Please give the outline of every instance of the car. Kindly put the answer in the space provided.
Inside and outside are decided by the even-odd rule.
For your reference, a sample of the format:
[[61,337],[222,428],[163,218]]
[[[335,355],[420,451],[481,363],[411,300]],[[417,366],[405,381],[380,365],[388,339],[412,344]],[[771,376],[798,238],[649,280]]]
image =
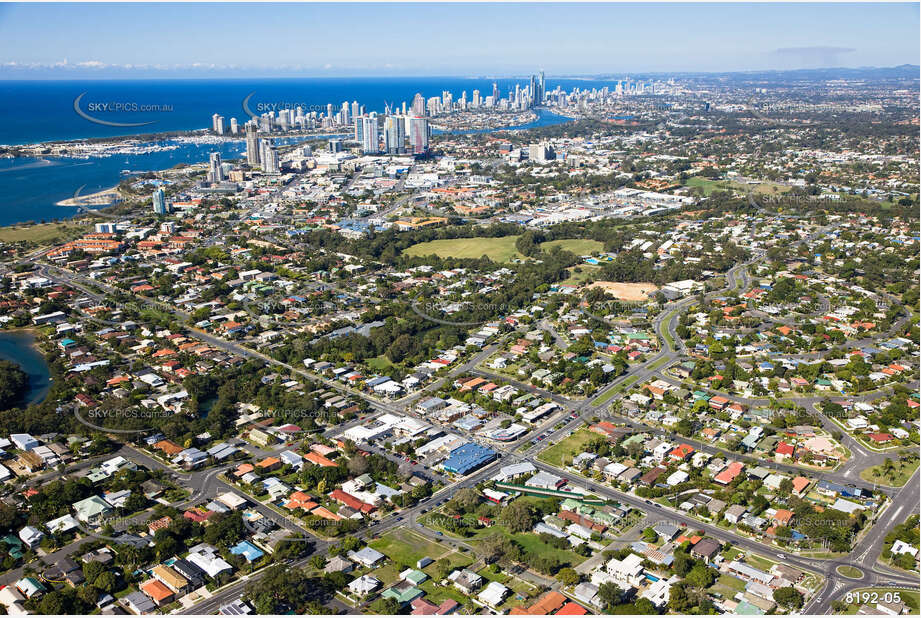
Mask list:
[[436,532],[437,535],[439,536],[443,536],[443,533],[439,531],[440,532]]
[[647,504],[652,504],[652,502],[650,500],[646,499],[645,502]]
[[420,512],[420,514],[423,514],[427,512],[427,509],[421,509]]
[[776,557],[782,560],[784,560],[788,557],[783,553],[778,553]]
[[403,517],[401,516],[397,516],[399,517],[396,517],[395,521],[402,521],[403,519]]

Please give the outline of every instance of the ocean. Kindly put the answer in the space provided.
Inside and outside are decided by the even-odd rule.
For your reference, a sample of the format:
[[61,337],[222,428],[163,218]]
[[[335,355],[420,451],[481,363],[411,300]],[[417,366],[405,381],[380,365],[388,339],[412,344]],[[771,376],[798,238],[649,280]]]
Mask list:
[[[248,117],[243,104],[256,113],[286,106],[325,111],[328,102],[338,110],[344,101],[357,101],[369,111],[382,111],[387,104],[395,108],[410,102],[417,92],[428,98],[449,90],[457,100],[465,90],[469,101],[477,88],[483,97],[491,93],[494,80],[504,98],[516,83],[525,88],[528,79],[429,77],[423,78],[332,78],[237,80],[29,81],[0,81],[0,144],[14,145],[51,141],[134,135],[210,128],[212,113],[223,114],[227,128],[233,116],[242,124]],[[56,206],[55,202],[72,197],[77,189],[84,195],[118,184],[122,170],[145,171],[164,169],[180,163],[207,161],[208,153],[220,149],[225,159],[239,156],[244,144],[233,140],[218,147],[208,144],[184,144],[170,151],[87,159],[47,158],[0,159],[0,195],[4,198],[0,213],[0,226],[31,221],[45,221],[68,218],[76,214],[76,208]],[[547,79],[547,90],[613,86],[616,82],[584,80]],[[523,127],[561,123],[567,119],[542,111],[537,121]],[[140,126],[114,126],[92,122],[86,116],[109,123],[146,123]]]

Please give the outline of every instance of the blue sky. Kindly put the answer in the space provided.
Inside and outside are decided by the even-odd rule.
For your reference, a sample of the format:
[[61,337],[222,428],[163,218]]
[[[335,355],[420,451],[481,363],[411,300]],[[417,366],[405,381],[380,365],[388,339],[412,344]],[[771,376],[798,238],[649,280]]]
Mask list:
[[527,73],[541,68],[553,75],[640,72],[720,71],[830,67],[887,66],[919,63],[919,4],[431,4],[354,4],[0,4],[0,78],[200,76],[208,72],[222,76],[327,75],[489,75]]

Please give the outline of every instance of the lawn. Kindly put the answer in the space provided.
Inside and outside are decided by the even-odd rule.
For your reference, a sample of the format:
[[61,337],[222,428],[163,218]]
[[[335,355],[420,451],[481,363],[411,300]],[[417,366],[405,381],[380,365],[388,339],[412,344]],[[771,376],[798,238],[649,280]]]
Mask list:
[[558,247],[562,250],[568,251],[580,256],[603,251],[604,247],[603,243],[598,241],[587,239],[560,239],[541,243],[540,247],[542,251],[548,252],[554,247]]
[[426,557],[436,560],[449,553],[453,553],[452,549],[430,540],[417,533],[403,529],[396,529],[369,543],[370,546],[384,554],[394,562],[400,564],[414,566],[421,558]]
[[727,574],[722,574],[713,585],[710,589],[710,592],[718,592],[725,598],[731,599],[739,592],[745,591],[746,582],[734,576]]
[[495,262],[509,262],[515,259],[524,259],[523,255],[518,252],[515,246],[517,235],[492,238],[468,238],[444,239],[415,244],[405,249],[403,253],[412,257],[434,255],[442,258],[467,259],[478,259],[484,256]]
[[[525,551],[536,555],[551,554],[557,557],[563,566],[575,567],[587,558],[569,550],[560,550],[546,543],[536,534],[527,532],[521,533],[512,533],[504,526],[500,524],[494,524],[490,526],[479,528],[469,537],[461,537],[441,528],[431,520],[426,518],[419,522],[431,529],[444,531],[445,535],[449,535],[453,538],[461,538],[469,544],[475,547],[479,541],[493,535],[500,534],[508,537],[517,542]],[[517,500],[542,500],[537,497],[521,497]]]
[[581,264],[568,270],[568,277],[560,283],[564,285],[582,285],[591,277],[595,275],[600,270],[600,266],[585,264]]
[[625,390],[639,380],[640,375],[635,375],[626,379],[615,387],[608,391],[591,402],[591,406],[599,406],[605,404],[617,394]]
[[586,429],[581,429],[556,444],[544,450],[539,454],[538,459],[556,467],[563,467],[569,463],[575,455],[581,452],[584,448],[593,438],[597,438],[598,434],[591,432]]
[[894,462],[893,472],[892,476],[887,476],[883,471],[883,465],[873,466],[865,469],[860,472],[860,477],[869,482],[894,487],[899,487],[904,486],[918,468],[919,464],[919,460],[915,460],[906,465],[901,461]]
[[675,314],[680,310],[676,309],[671,312],[667,314],[663,321],[663,328],[662,333],[669,347],[669,349],[674,350],[675,348],[675,342],[668,329],[667,326]]
[[747,552],[744,558],[744,562],[754,567],[768,572],[776,563],[767,559]]
[[857,579],[861,578],[863,574],[861,570],[853,566],[849,565],[839,565],[836,570],[839,574],[843,576],[848,578]]
[[23,225],[0,227],[0,242],[24,242],[47,243],[53,240],[78,237],[91,229],[89,225],[81,225],[69,222],[45,223],[30,225]]
[[724,191],[733,190],[745,193],[752,193],[756,195],[775,195],[788,192],[790,187],[776,183],[770,182],[764,182],[757,184],[750,185],[728,180],[712,180],[702,177],[692,177],[685,182],[685,186],[692,187],[699,187],[703,189],[705,195],[708,196],[714,191]]
[[367,360],[366,363],[368,367],[380,372],[384,372],[396,366],[383,354]]

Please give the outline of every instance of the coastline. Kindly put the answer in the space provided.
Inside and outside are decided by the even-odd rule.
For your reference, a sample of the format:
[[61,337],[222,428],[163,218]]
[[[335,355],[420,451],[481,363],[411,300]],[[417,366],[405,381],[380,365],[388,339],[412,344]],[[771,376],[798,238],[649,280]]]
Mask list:
[[[56,202],[55,206],[76,207],[99,206],[103,208],[116,205],[120,203],[123,199],[117,185],[91,194],[83,195],[79,195]],[[95,208],[92,210],[101,210],[102,208]]]
[[[9,343],[11,347],[34,354],[34,358],[24,359],[12,351],[6,350],[0,353],[0,357],[16,364],[26,373],[29,379],[29,391],[22,400],[23,407],[41,403],[46,400],[50,391],[52,379],[50,366],[45,353],[39,344],[41,334],[37,328],[31,326],[17,328],[9,330],[0,330],[0,342]],[[38,368],[42,369],[40,373],[35,372]]]

